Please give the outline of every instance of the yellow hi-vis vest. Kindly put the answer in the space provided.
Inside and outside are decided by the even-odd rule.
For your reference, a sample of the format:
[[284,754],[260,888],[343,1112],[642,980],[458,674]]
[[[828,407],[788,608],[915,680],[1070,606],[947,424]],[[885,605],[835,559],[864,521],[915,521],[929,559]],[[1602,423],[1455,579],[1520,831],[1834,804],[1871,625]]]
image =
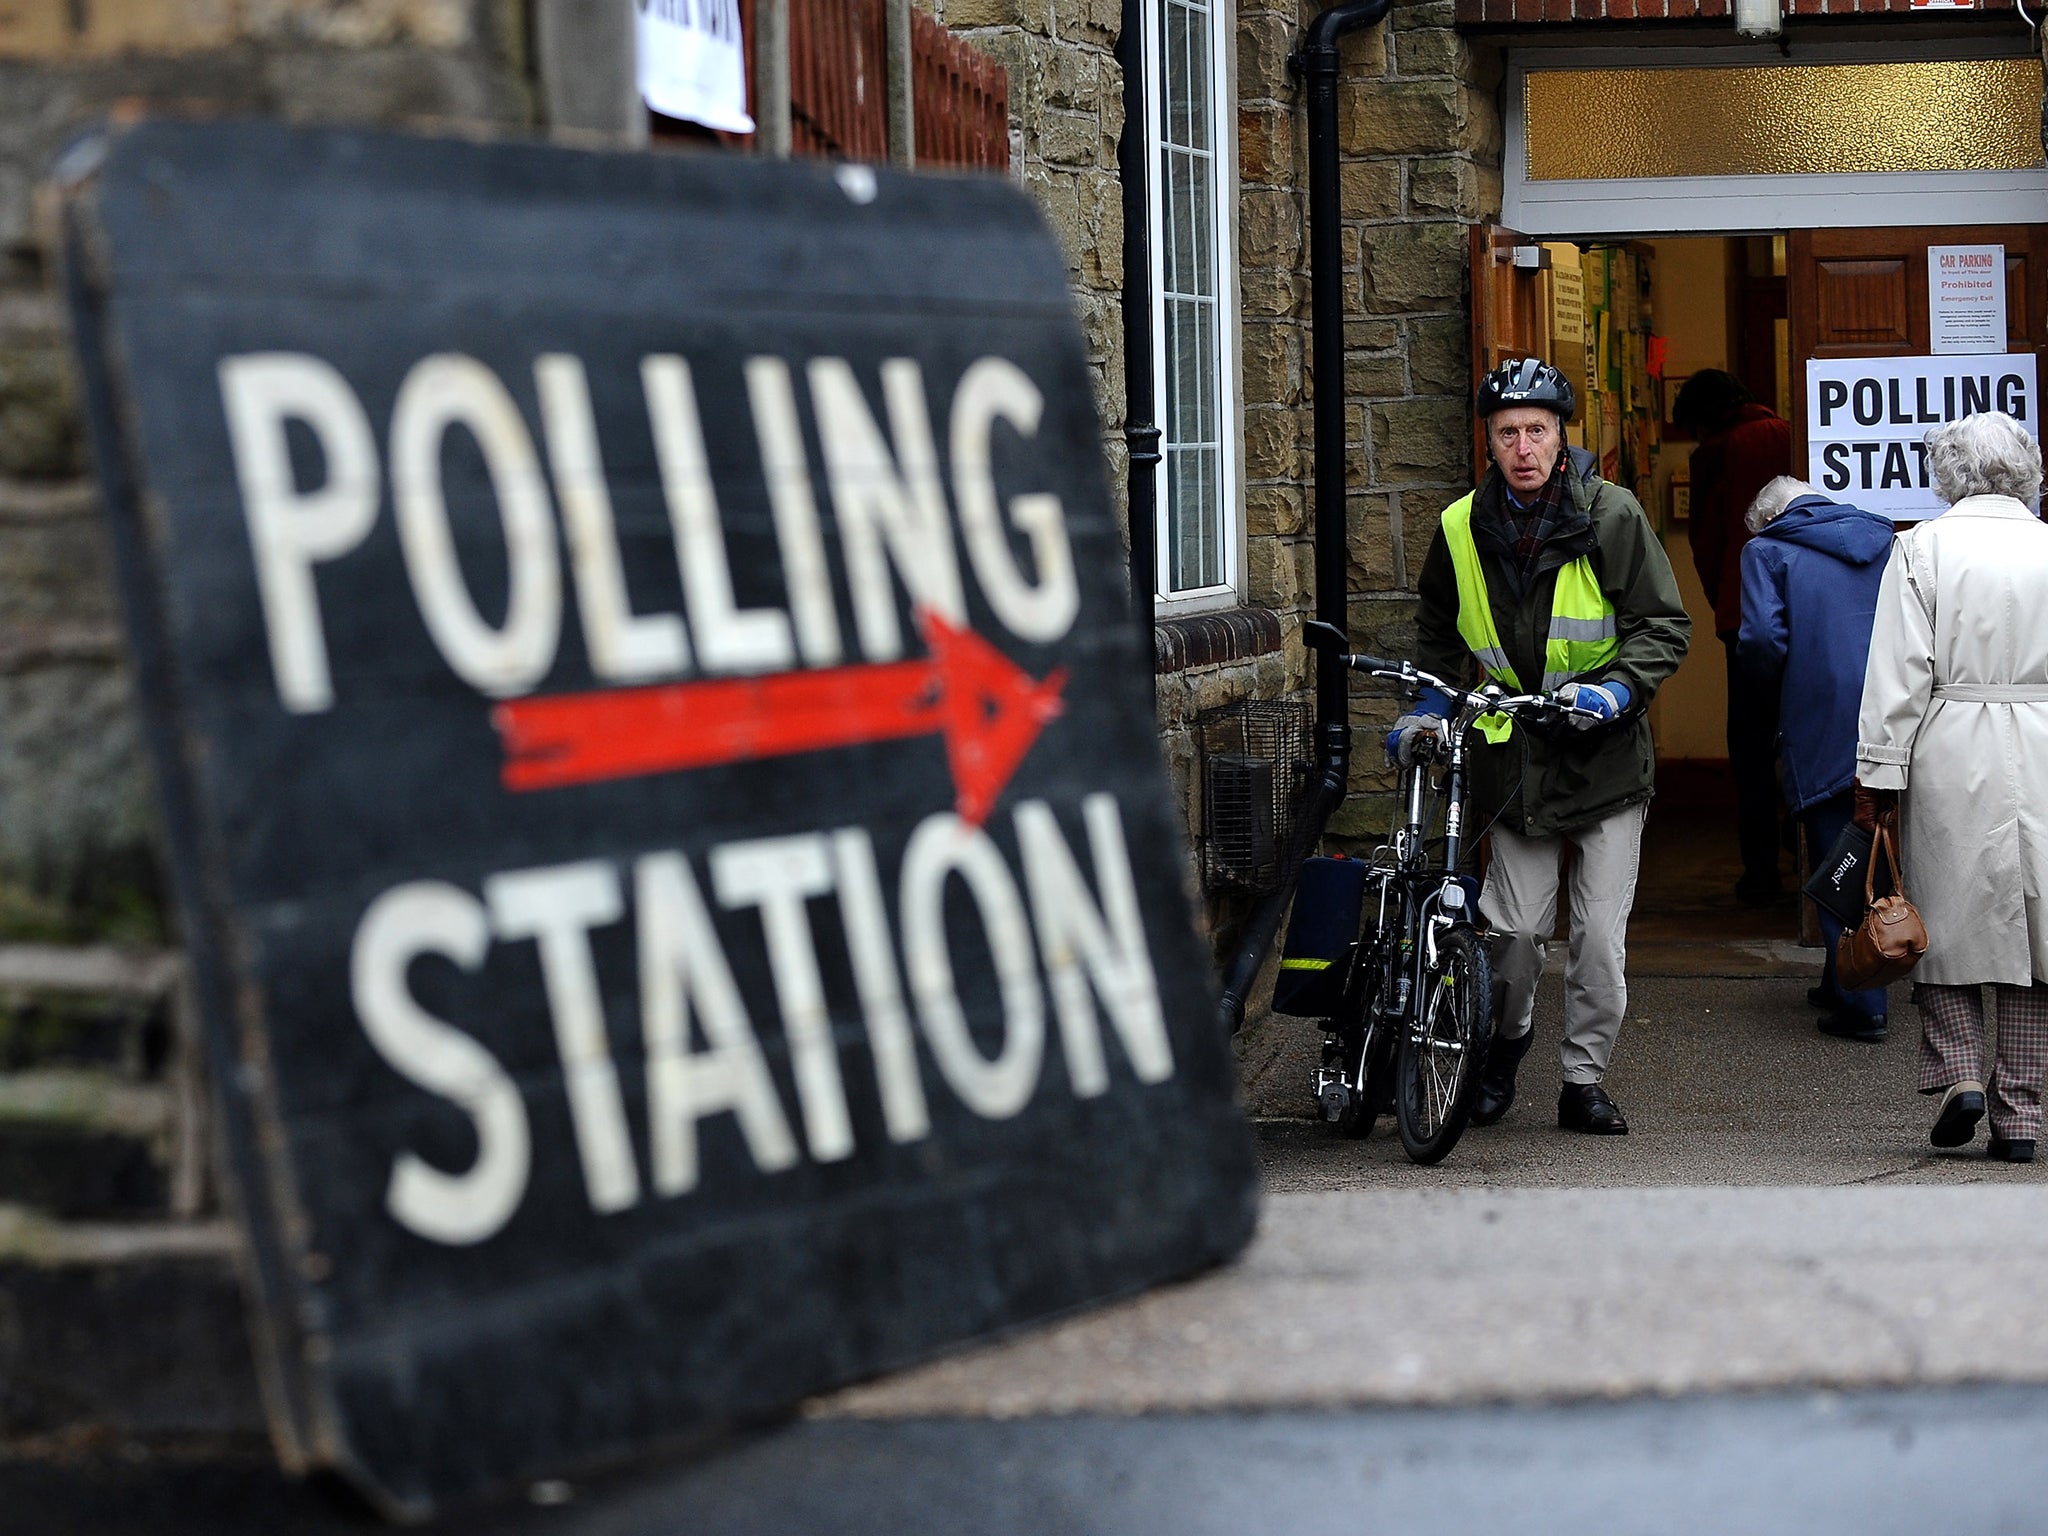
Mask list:
[[[1549,692],[1578,676],[1609,664],[1619,651],[1615,610],[1605,597],[1588,558],[1583,555],[1558,569],[1546,646],[1542,691]],[[1515,693],[1525,690],[1502,646],[1493,620],[1487,588],[1471,527],[1474,494],[1468,494],[1446,509],[1440,522],[1453,563],[1458,595],[1457,629],[1489,679]],[[1504,714],[1487,714],[1476,722],[1487,742],[1498,745],[1511,737],[1512,720]]]

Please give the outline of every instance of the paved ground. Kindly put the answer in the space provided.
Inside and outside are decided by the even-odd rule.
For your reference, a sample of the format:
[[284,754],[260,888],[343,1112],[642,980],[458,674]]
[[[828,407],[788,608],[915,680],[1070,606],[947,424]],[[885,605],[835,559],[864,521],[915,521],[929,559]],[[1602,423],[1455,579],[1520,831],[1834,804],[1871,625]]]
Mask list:
[[1560,998],[1555,978],[1539,993],[1538,1043],[1524,1064],[1518,1101],[1501,1125],[1467,1133],[1445,1164],[1427,1171],[1408,1164],[1388,1119],[1364,1142],[1348,1142],[1306,1116],[1313,1108],[1307,1084],[1323,1038],[1314,1027],[1276,1020],[1260,1032],[1258,1063],[1248,1091],[1271,1191],[1353,1188],[1425,1189],[1476,1184],[1530,1186],[1842,1184],[1882,1181],[2041,1183],[2048,1166],[1992,1164],[1982,1157],[1983,1137],[1961,1152],[1939,1153],[1926,1142],[1934,1102],[1913,1092],[1918,1017],[1899,988],[1892,1037],[1878,1047],[1821,1036],[1804,996],[1810,978],[1803,972],[1779,979],[1639,977],[1632,984],[1630,1014],[1607,1085],[1632,1121],[1628,1138],[1588,1138],[1555,1129]]
[[1913,1091],[1919,1020],[1903,984],[1892,989],[1892,1037],[1877,1047],[1819,1035],[1804,993],[1819,977],[1821,951],[1797,943],[1798,913],[1792,904],[1761,910],[1738,905],[1731,894],[1736,873],[1717,809],[1659,800],[1646,833],[1636,916],[1629,934],[1629,1012],[1608,1084],[1633,1125],[1626,1140],[1585,1139],[1555,1130],[1564,943],[1554,944],[1537,1011],[1538,1043],[1523,1065],[1521,1098],[1502,1125],[1469,1134],[1443,1166],[1429,1173],[1409,1166],[1388,1123],[1366,1143],[1345,1143],[1311,1122],[1310,1079],[1323,1037],[1311,1023],[1270,1017],[1247,1029],[1237,1042],[1248,1110],[1257,1128],[1272,1191],[1364,1187],[1841,1184],[1871,1181],[2038,1181],[2048,1177],[2048,1162],[2018,1169],[1984,1162],[1980,1141],[1960,1154],[1936,1154],[1925,1139],[1934,1104]]

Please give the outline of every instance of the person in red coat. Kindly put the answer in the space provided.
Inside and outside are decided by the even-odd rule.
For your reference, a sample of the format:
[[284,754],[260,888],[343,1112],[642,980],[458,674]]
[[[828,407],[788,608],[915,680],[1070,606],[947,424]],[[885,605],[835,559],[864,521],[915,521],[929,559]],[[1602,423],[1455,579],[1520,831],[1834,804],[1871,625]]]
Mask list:
[[1770,480],[1790,473],[1791,445],[1789,424],[1754,399],[1737,379],[1722,370],[1706,369],[1690,375],[1674,403],[1673,419],[1700,439],[1690,460],[1691,506],[1689,534],[1695,565],[1714,613],[1716,634],[1725,647],[1728,682],[1727,743],[1737,802],[1738,837],[1743,869],[1735,894],[1748,904],[1767,905],[1781,899],[1779,799],[1774,763],[1779,708],[1776,691],[1743,674],[1736,656],[1742,616],[1742,550],[1751,535],[1744,518],[1757,494]]

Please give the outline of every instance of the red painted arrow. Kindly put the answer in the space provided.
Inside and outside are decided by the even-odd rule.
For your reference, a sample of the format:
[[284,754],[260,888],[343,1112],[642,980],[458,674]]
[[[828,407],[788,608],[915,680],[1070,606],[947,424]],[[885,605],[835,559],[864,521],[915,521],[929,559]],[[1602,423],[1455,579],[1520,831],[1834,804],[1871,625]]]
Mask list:
[[879,741],[944,734],[960,817],[974,826],[982,822],[1045,725],[1062,711],[1063,667],[1037,682],[986,641],[926,610],[918,618],[931,655],[924,659],[516,700],[496,706],[492,716],[505,752],[502,780],[508,791],[523,792],[723,765]]

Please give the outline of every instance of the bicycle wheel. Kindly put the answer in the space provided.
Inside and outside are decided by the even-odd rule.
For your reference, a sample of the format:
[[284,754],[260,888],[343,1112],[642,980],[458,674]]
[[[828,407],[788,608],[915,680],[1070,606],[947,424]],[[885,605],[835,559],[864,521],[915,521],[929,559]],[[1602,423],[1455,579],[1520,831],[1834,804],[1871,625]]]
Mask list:
[[1400,1037],[1396,1063],[1396,1118],[1403,1147],[1413,1161],[1427,1165],[1439,1162],[1452,1150],[1468,1122],[1472,1089],[1492,1035],[1490,966],[1484,946],[1471,926],[1458,926],[1439,938],[1437,965],[1425,973],[1415,1018],[1407,1022]]

